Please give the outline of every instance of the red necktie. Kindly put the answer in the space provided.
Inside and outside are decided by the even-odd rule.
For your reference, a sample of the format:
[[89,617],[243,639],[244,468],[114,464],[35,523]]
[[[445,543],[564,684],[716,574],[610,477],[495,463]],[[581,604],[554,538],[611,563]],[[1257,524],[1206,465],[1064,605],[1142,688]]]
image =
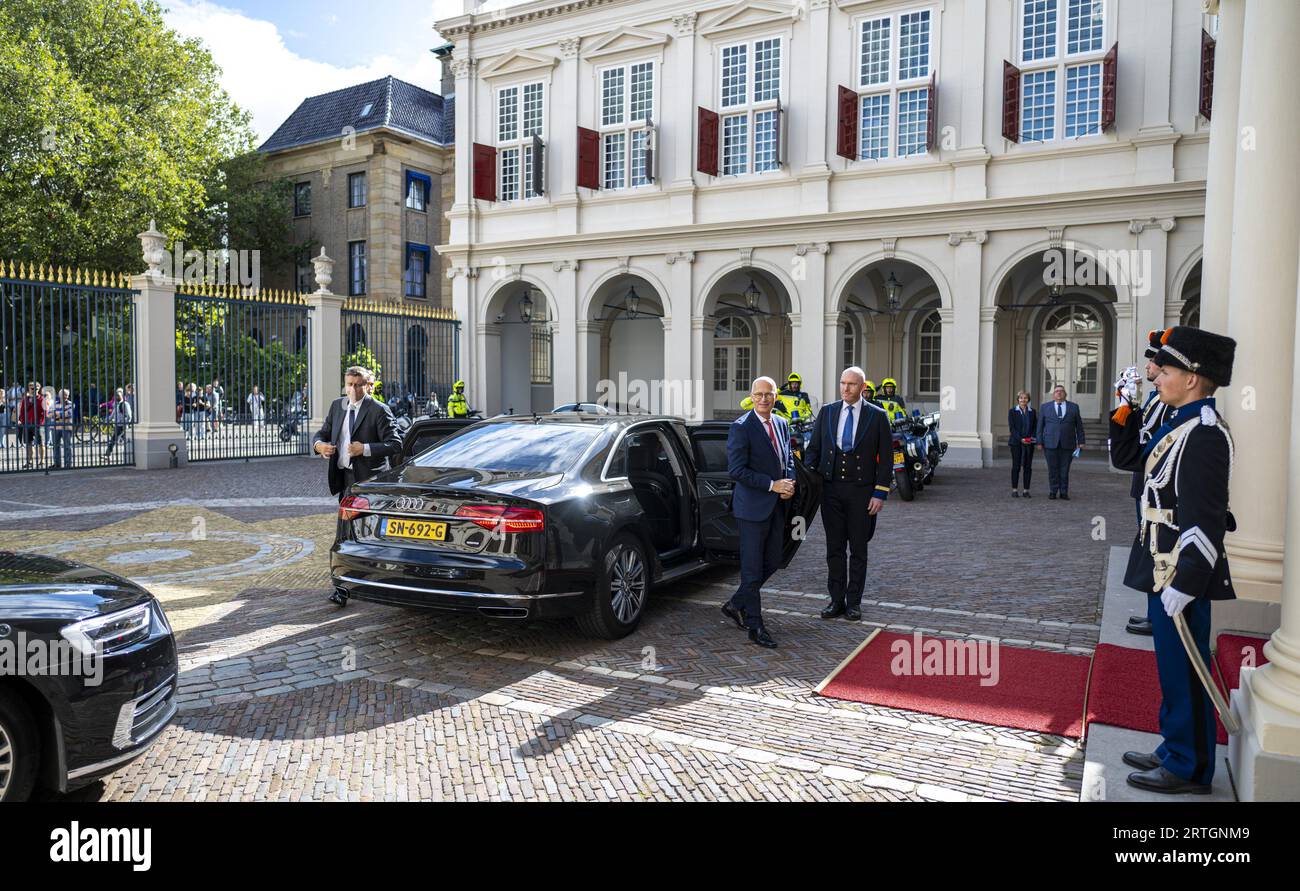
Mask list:
[[764,422],[767,427],[768,433],[774,449],[776,451],[778,458],[781,458],[781,451],[774,433],[774,423],[769,419]]

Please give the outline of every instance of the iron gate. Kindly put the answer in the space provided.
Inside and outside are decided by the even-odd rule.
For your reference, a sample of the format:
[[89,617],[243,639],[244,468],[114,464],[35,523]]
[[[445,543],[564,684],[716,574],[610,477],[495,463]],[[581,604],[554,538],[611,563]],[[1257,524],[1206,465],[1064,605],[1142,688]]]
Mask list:
[[347,367],[357,365],[369,369],[377,375],[375,393],[391,406],[396,416],[425,414],[435,396],[443,408],[458,376],[459,322],[446,310],[395,304],[390,308],[365,300],[349,299],[341,313],[342,359],[339,380]]
[[299,295],[281,290],[246,293],[230,285],[180,285],[176,297],[176,418],[183,428],[190,461],[301,455],[309,454],[311,405],[308,390],[311,311]]
[[0,473],[108,466],[130,466],[135,464],[136,380],[136,321],[133,291],[121,274],[0,262],[0,414]]

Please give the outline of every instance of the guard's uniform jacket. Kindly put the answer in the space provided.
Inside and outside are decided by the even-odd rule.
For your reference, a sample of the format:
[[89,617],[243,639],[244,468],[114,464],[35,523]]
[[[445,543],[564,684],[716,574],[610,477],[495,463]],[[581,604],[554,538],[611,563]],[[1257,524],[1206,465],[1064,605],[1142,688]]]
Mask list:
[[1123,425],[1111,418],[1112,462],[1116,467],[1142,473],[1141,504],[1142,523],[1130,554],[1124,580],[1129,587],[1156,595],[1169,586],[1186,595],[1213,600],[1235,599],[1224,548],[1224,534],[1236,528],[1227,507],[1233,449],[1230,433],[1215,409],[1215,399],[1207,398],[1165,412],[1164,421],[1145,444],[1129,430],[1131,415]]

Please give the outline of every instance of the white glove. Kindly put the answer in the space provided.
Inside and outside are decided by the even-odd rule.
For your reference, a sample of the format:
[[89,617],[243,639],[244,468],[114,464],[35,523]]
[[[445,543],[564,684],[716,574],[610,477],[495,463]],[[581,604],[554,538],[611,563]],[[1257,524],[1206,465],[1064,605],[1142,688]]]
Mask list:
[[1167,587],[1161,595],[1161,601],[1168,616],[1172,618],[1183,611],[1195,598],[1189,595],[1184,594],[1171,587]]
[[1136,366],[1128,366],[1114,383],[1114,391],[1122,398],[1134,405],[1139,403],[1140,381],[1140,376]]

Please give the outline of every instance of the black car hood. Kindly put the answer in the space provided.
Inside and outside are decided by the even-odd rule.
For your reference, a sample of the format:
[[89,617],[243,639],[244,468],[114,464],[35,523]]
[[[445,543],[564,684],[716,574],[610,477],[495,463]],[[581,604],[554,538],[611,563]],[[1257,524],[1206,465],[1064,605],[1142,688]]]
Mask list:
[[146,590],[121,576],[68,560],[36,554],[23,554],[0,551],[0,618],[61,618],[77,620],[126,608],[150,600],[151,596]]
[[458,490],[469,494],[480,492],[503,496],[529,498],[542,497],[564,480],[564,474],[549,472],[490,471],[459,468],[420,467],[414,462],[409,462],[393,470],[387,471],[356,487],[359,493],[371,488],[412,487],[435,487],[442,489]]

